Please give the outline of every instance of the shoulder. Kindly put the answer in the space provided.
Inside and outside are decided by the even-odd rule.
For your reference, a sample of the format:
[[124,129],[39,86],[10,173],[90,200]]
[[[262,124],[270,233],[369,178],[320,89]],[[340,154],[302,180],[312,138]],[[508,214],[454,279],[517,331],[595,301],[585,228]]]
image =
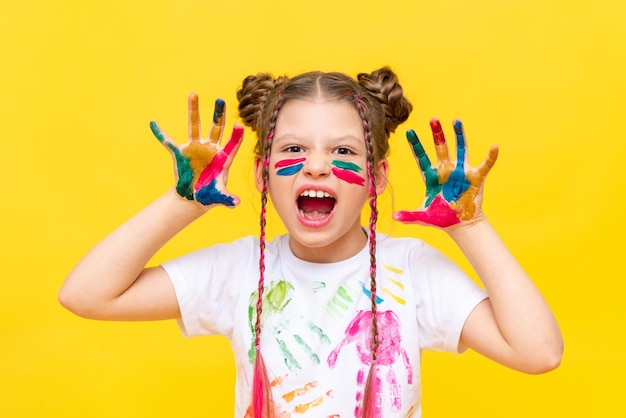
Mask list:
[[465,275],[457,265],[451,259],[438,249],[420,239],[411,237],[392,237],[382,234],[378,238],[378,250],[383,267],[392,266],[399,268],[414,277],[429,278],[439,278],[443,276],[463,276]]
[[428,257],[437,254],[441,254],[437,249],[431,246],[420,239],[412,237],[392,237],[385,234],[377,233],[377,243],[379,251],[385,256],[416,257]]
[[[230,242],[214,244],[198,250],[196,252],[201,254],[204,253],[233,253],[244,252],[249,255],[255,252],[258,253],[260,245],[260,239],[256,236],[246,236]],[[281,235],[270,241],[265,241],[265,251],[276,251],[281,246],[285,236]]]
[[[232,269],[236,267],[243,268],[253,263],[258,263],[259,247],[259,238],[254,236],[246,236],[230,242],[214,244],[191,252],[180,256],[165,262],[162,265],[168,272],[176,269],[191,270],[203,270],[219,268],[223,266],[227,266]],[[266,245],[266,252],[270,252],[277,244],[269,241]]]

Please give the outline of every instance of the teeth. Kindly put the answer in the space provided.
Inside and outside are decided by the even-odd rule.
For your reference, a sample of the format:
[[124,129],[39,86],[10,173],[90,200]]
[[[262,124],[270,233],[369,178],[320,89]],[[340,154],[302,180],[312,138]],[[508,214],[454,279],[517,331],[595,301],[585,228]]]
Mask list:
[[328,193],[320,190],[316,190],[310,189],[312,190],[306,190],[301,193],[301,196],[308,197],[325,198],[323,197],[329,198],[332,196]]

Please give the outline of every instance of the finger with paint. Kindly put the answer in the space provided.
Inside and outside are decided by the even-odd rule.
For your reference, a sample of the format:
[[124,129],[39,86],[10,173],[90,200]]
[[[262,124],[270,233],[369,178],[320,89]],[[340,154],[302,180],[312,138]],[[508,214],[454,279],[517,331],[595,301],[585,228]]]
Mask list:
[[222,137],[223,132],[225,124],[225,102],[221,99],[217,99],[215,102],[215,107],[214,109],[212,123],[209,135],[209,140],[215,144],[219,143]]
[[174,160],[174,165],[176,181],[176,192],[182,197],[188,200],[194,200],[193,187],[192,189],[193,179],[193,171],[190,165],[190,161],[187,157],[183,156],[178,145],[162,130],[155,121],[150,122],[150,127],[153,133],[160,143],[165,146],[172,156]]
[[[465,170],[465,176],[468,186],[462,194],[453,202],[451,202],[451,208],[458,212],[458,215],[461,220],[468,220],[472,218],[476,210],[476,199],[479,195],[482,189],[482,185],[486,177],[496,162],[499,150],[497,146],[492,146],[489,151],[487,158],[477,167],[470,167]],[[455,132],[457,136],[457,142],[463,145],[463,156],[459,152],[458,159],[464,158],[464,162],[468,161],[465,143],[465,138],[462,123],[457,120],[454,125]],[[462,146],[458,145],[459,150]]]
[[201,138],[201,129],[199,109],[199,99],[197,94],[193,93],[188,97],[188,136],[191,141],[199,141]]
[[168,150],[174,159],[176,178],[176,191],[182,197],[188,200],[194,200],[204,205],[221,204],[232,207],[239,203],[239,199],[227,192],[225,186],[228,170],[243,138],[243,127],[235,125],[230,139],[222,149],[219,143],[223,132],[225,103],[220,99],[216,100],[213,122],[208,139],[202,139],[199,106],[199,100],[197,94],[193,93],[189,95],[188,106],[188,142],[182,145],[178,145],[166,134],[162,131],[156,122],[150,122],[151,130],[155,136]]
[[466,157],[466,152],[465,139],[462,127],[462,123],[458,120],[455,120],[453,124],[456,136],[457,148],[457,156],[455,168],[450,173],[448,177],[442,184],[442,192],[444,199],[448,202],[456,202],[460,197],[468,188],[470,184],[466,177],[465,169]]
[[437,166],[439,179],[439,183],[441,184],[445,183],[454,167],[454,163],[450,159],[449,153],[444,133],[440,122],[436,117],[430,120],[430,124],[438,162]]
[[438,159],[437,169],[433,167],[414,131],[407,131],[407,138],[422,172],[426,186],[426,197],[422,208],[415,211],[401,211],[394,213],[393,218],[403,223],[420,223],[444,228],[472,218],[476,211],[476,202],[486,176],[495,163],[498,151],[497,147],[492,147],[486,160],[477,168],[470,167],[466,169],[467,161],[467,154],[465,138],[462,124],[459,120],[453,121],[457,144],[457,159],[455,164],[450,161],[449,155],[441,125],[437,119],[433,119],[430,123]]
[[429,205],[440,191],[441,189],[437,168],[433,167],[430,160],[423,147],[417,135],[414,130],[408,130],[406,135],[414,155],[422,173],[426,188],[426,199],[425,206]]

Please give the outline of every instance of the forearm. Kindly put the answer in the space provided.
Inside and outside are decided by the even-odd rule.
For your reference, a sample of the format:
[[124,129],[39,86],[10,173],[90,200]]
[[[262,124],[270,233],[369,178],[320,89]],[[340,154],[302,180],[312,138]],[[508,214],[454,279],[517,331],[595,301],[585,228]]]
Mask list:
[[71,272],[64,283],[59,295],[62,304],[72,311],[83,312],[87,309],[91,311],[97,311],[129,289],[142,273],[147,263],[165,243],[192,222],[206,212],[205,208],[194,202],[182,200],[173,191],[169,191],[122,225],[101,241],[87,253]]
[[477,220],[469,225],[451,229],[450,235],[468,259],[482,282],[489,296],[494,318],[500,333],[513,356],[522,359],[531,359],[538,356],[559,357],[563,346],[561,334],[557,323],[548,305],[538,289],[505,245],[492,226],[482,214]]

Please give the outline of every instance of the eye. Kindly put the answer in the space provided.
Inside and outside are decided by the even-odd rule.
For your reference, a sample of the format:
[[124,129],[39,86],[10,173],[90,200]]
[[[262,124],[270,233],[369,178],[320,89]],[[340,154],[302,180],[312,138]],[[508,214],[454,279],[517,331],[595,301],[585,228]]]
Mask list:
[[291,146],[284,147],[281,151],[283,152],[294,153],[298,153],[303,151],[302,147],[295,145],[289,145]]
[[334,150],[335,155],[336,154],[341,155],[356,155],[356,153],[351,149],[347,147],[339,147]]

